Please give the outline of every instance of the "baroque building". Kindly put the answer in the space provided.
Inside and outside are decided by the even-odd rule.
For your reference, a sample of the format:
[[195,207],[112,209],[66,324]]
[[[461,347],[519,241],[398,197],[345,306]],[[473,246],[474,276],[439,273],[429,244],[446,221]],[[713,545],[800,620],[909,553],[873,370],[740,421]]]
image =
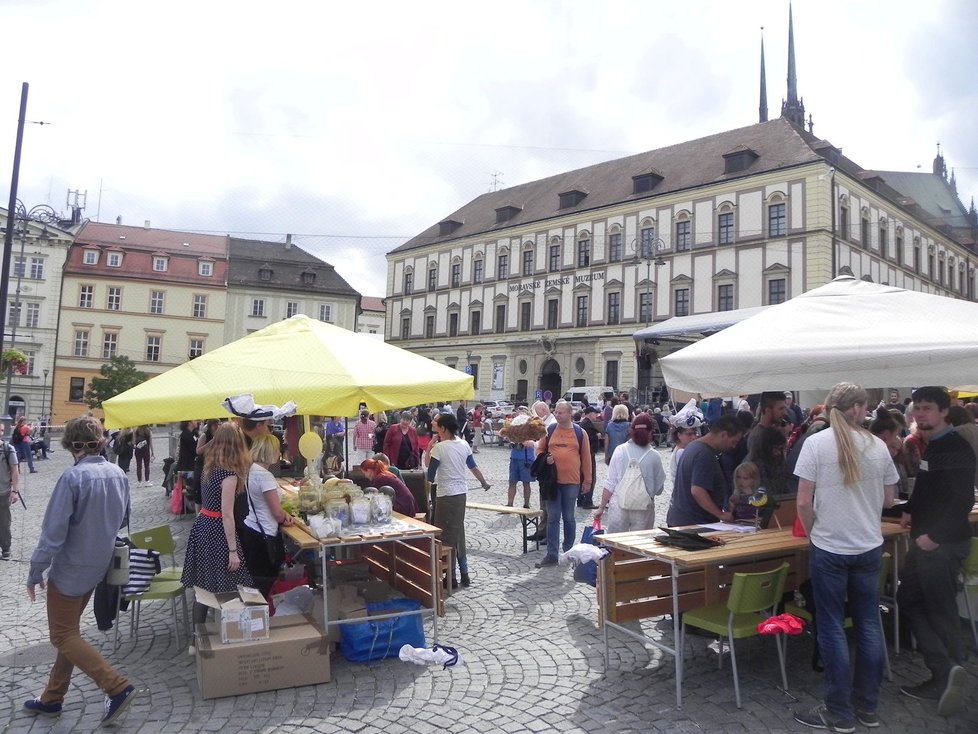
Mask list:
[[932,173],[885,172],[862,168],[829,141],[816,137],[797,92],[793,29],[789,24],[788,95],[778,119],[768,121],[762,50],[761,101],[757,124],[599,164],[481,195],[387,254],[387,337],[391,342],[473,374],[478,398],[527,400],[541,394],[555,398],[574,385],[606,385],[630,392],[643,402],[655,398],[658,386],[656,359],[684,342],[633,339],[634,333],[675,317],[698,316],[776,304],[827,282],[846,267],[857,277],[957,298],[975,299],[975,221],[958,199],[940,153]]

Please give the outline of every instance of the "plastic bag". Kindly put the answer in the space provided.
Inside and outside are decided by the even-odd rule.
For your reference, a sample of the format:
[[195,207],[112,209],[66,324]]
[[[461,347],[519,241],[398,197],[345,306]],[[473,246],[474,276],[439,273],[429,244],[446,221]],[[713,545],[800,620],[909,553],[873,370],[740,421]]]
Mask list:
[[[426,643],[421,615],[416,614],[373,621],[340,625],[341,636],[340,651],[349,662],[366,662],[384,659],[390,657],[398,657],[400,649],[405,645],[417,648],[426,648]],[[408,599],[397,599],[384,602],[372,602],[367,604],[368,614],[377,615],[408,611],[417,611],[422,608],[419,602]]]
[[[588,584],[593,587],[596,587],[597,572],[597,561],[590,561],[590,562],[579,564],[574,569],[573,576],[574,580],[580,582]],[[585,527],[582,534],[581,543],[598,545],[594,539],[595,536],[604,532],[601,526],[600,518],[594,519],[594,525]]]

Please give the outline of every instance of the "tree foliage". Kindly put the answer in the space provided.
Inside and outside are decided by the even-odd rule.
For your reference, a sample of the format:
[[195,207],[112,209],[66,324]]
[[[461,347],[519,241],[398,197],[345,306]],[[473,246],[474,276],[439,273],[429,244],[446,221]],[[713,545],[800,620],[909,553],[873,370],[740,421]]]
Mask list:
[[90,385],[84,396],[86,404],[91,408],[98,408],[107,400],[147,380],[148,376],[144,373],[136,369],[135,363],[127,356],[115,356],[100,368],[100,377],[92,378]]

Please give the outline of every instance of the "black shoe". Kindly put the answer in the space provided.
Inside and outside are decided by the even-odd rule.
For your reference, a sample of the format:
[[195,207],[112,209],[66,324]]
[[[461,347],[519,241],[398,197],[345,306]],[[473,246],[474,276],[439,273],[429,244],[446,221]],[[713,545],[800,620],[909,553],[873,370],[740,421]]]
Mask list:
[[579,508],[589,510],[593,510],[598,509],[598,507],[592,503],[588,503],[590,504],[585,504],[579,505]]
[[457,579],[453,577],[451,580],[451,588],[453,589],[457,589],[459,585],[459,583]]
[[900,691],[903,695],[920,700],[932,700],[936,701],[940,699],[946,686],[932,678],[918,685],[905,685],[900,687]]
[[469,575],[466,573],[460,573],[460,582],[462,587],[470,587],[471,583]]
[[540,568],[556,566],[558,562],[556,558],[545,557],[543,560],[535,564],[535,568]]
[[811,728],[820,729],[847,734],[855,733],[855,728],[854,721],[850,720],[846,721],[833,716],[824,705],[819,705],[807,712],[794,712],[794,718],[797,722],[802,724]]
[[875,712],[861,711],[857,709],[856,712],[856,720],[862,725],[868,728],[876,728],[880,726],[880,721],[878,716]]

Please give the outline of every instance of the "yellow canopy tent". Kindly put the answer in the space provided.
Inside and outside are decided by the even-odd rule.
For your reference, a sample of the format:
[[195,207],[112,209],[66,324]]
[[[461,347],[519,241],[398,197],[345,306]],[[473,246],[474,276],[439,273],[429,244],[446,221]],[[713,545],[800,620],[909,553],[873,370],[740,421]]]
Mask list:
[[227,397],[250,393],[257,404],[281,405],[293,399],[302,415],[354,416],[363,401],[371,411],[401,408],[436,401],[468,400],[474,397],[472,376],[382,341],[297,314],[170,370],[103,403],[107,428],[229,416],[220,403]]

